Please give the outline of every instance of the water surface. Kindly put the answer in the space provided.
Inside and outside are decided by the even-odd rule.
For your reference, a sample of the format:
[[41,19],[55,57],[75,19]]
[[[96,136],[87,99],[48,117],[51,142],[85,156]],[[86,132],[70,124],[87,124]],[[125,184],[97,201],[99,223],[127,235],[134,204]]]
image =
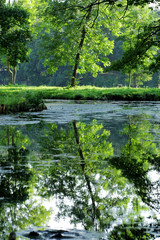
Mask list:
[[159,174],[160,152],[159,140],[160,130],[160,102],[119,102],[65,101],[47,101],[47,110],[37,113],[22,113],[0,116],[0,185],[0,229],[1,239],[6,239],[10,231],[17,231],[17,239],[55,239],[59,238],[88,239],[159,239],[160,235],[159,210],[160,205],[159,196]]

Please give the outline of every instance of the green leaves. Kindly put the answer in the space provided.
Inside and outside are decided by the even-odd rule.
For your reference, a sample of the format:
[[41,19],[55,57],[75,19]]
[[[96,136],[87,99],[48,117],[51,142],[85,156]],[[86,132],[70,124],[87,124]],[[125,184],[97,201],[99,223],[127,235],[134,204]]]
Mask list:
[[123,21],[122,28],[121,36],[117,39],[123,41],[123,48],[124,52],[122,58],[122,59],[112,63],[111,67],[106,70],[118,70],[124,73],[129,73],[129,87],[131,81],[134,82],[134,87],[141,85],[143,85],[143,81],[148,81],[152,79],[149,71],[150,67],[155,60],[155,56],[157,56],[158,46],[158,35],[156,35],[156,31],[159,31],[158,24],[158,20],[154,21],[158,16],[155,12],[151,11],[148,6],[145,6],[142,12],[140,7],[135,7],[129,8],[127,13]]
[[16,5],[12,7],[11,7],[7,5],[2,6],[4,7],[0,7],[0,24],[4,33],[10,29],[16,26],[19,27],[25,23],[26,24],[28,24],[29,14],[22,8]]
[[[45,27],[46,34],[43,32],[42,36],[44,41],[43,46],[44,50],[41,53],[45,59],[45,63],[48,67],[49,73],[53,73],[57,70],[59,66],[67,65],[72,66],[75,72],[75,76],[77,73],[82,74],[87,72],[91,72],[94,77],[97,76],[98,72],[103,72],[104,66],[109,65],[109,60],[106,56],[112,53],[114,45],[113,41],[109,39],[110,32],[108,31],[113,30],[113,24],[116,29],[116,34],[119,28],[118,23],[115,19],[113,14],[113,10],[108,8],[104,8],[103,3],[102,6],[97,2],[87,1],[81,1],[73,0],[71,1],[65,1],[61,2],[57,1],[49,1],[47,6],[43,14],[46,22],[41,24]],[[106,18],[107,15],[112,16],[112,21],[110,21],[110,18]],[[50,32],[46,29],[48,28]]]
[[28,61],[28,54],[27,56],[28,51],[27,44],[31,39],[31,34],[29,30],[29,15],[27,11],[26,11],[21,7],[17,5],[9,6],[11,5],[5,5],[2,7],[0,7],[0,24],[1,28],[0,35],[0,55],[5,56],[6,60],[6,65],[8,65],[8,70],[11,74],[11,81],[13,80],[12,77],[13,77],[12,72],[10,69],[10,65],[14,68],[19,64],[17,63]]

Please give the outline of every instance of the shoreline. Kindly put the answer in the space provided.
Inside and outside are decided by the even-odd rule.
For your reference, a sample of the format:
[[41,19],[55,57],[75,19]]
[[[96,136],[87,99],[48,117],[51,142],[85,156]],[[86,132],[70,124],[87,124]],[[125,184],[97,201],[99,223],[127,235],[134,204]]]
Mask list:
[[114,101],[142,102],[143,101],[160,101],[160,89],[156,88],[125,88],[127,87],[121,88],[101,88],[90,86],[82,86],[73,88],[61,87],[53,87],[41,86],[37,87],[25,86],[0,86],[0,114],[13,113],[18,112],[37,111],[41,111],[46,109],[45,100],[73,100],[80,104],[83,101]]

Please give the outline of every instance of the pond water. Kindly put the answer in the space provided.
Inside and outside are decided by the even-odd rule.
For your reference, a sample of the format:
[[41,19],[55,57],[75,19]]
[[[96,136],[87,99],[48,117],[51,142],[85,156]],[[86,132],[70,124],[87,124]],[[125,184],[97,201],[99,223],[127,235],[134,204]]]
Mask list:
[[160,239],[160,197],[159,193],[160,183],[160,102],[115,102],[69,101],[46,101],[47,110],[36,113],[21,113],[13,115],[0,115],[0,239],[7,240],[10,232],[15,231],[18,239],[99,239],[119,240],[146,239]]

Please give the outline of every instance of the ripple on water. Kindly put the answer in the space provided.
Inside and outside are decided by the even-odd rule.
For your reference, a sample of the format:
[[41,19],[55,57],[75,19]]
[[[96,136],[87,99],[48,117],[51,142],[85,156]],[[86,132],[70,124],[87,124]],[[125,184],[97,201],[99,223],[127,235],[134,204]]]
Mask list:
[[96,105],[94,101],[85,102],[85,104],[78,104],[73,101],[66,101],[61,101],[46,102],[47,109],[40,112],[36,112],[22,113],[7,115],[0,115],[0,125],[17,125],[32,124],[36,124],[40,122],[40,121],[44,121],[50,123],[56,122],[62,124],[67,123],[73,120],[77,120],[78,121],[82,120],[97,119],[104,119],[121,118],[125,118],[129,115],[140,115],[144,113],[150,115],[160,121],[160,102],[98,102]]

